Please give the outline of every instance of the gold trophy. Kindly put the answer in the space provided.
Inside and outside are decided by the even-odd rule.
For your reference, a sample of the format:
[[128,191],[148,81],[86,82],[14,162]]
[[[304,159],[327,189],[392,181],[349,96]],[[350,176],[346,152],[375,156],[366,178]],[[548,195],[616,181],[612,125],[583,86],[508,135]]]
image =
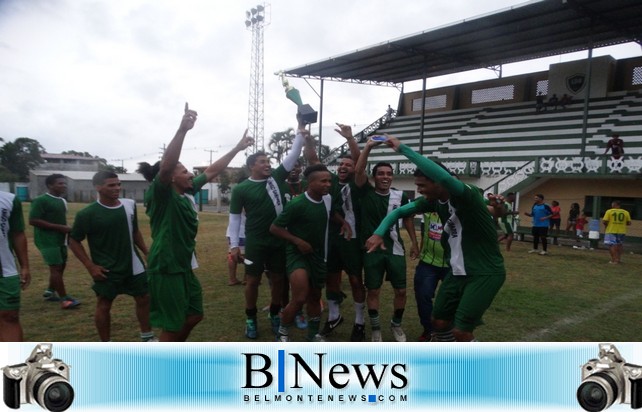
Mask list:
[[297,105],[298,109],[298,113],[303,123],[307,124],[316,123],[317,121],[318,113],[309,105],[303,103],[300,94],[299,90],[290,85],[288,80],[286,79],[283,70],[274,74],[279,75],[286,94],[286,97]]

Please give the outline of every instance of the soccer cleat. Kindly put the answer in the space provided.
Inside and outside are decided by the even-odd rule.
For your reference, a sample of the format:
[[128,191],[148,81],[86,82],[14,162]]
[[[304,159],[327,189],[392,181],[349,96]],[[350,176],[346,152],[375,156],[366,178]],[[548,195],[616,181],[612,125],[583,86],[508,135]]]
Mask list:
[[250,339],[257,339],[258,335],[257,330],[257,323],[255,319],[246,319],[245,334],[246,337]]
[[271,324],[272,330],[275,335],[275,336],[279,336],[280,320],[281,320],[279,315],[275,315],[277,316],[271,316],[269,317]]
[[543,251],[539,252],[539,255],[548,255],[548,252],[546,251]]
[[382,342],[382,337],[381,330],[373,330],[371,334],[371,338],[372,342]]
[[365,340],[365,326],[360,324],[354,324],[352,330],[350,340],[352,342],[361,342]]
[[536,249],[531,249],[533,250],[529,250],[528,253],[530,254],[534,253],[538,253],[540,252]]
[[401,326],[391,322],[390,328],[393,334],[394,339],[398,342],[406,342],[407,340],[406,335]]
[[149,338],[145,338],[141,340],[144,342],[159,342],[159,341],[158,337],[154,336],[153,336]]
[[308,341],[313,342],[326,342],[326,339],[322,336],[320,334],[316,334],[313,338]]
[[325,324],[323,328],[319,333],[322,336],[328,336],[343,322],[343,318],[340,314],[339,317],[336,319],[332,321],[328,320]]
[[50,289],[46,289],[43,294],[43,298],[47,301],[60,301],[60,299],[56,292],[55,291]]
[[61,303],[61,308],[64,309],[70,309],[78,307],[80,304],[80,302],[72,297],[68,296],[62,300]]
[[309,326],[308,325],[307,321],[303,313],[297,313],[296,317],[295,318],[296,327],[299,329],[305,329]]
[[290,342],[290,339],[288,335],[277,334],[277,341],[280,342]]

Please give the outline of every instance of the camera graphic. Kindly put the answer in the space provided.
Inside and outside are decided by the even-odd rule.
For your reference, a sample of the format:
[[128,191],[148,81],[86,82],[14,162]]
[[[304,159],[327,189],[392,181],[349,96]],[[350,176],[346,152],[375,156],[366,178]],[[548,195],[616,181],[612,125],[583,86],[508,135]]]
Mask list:
[[608,343],[601,343],[599,347],[599,358],[590,360],[582,366],[582,381],[577,391],[577,398],[581,407],[587,411],[592,412],[602,411],[615,403],[630,404],[632,409],[642,408],[642,366],[626,363],[615,346]]
[[60,360],[52,358],[52,344],[41,343],[36,346],[27,360],[24,363],[3,367],[3,378],[4,400],[7,407],[14,409],[19,409],[21,404],[30,403],[37,403],[43,408],[53,412],[65,411],[72,403],[74,399],[74,391],[69,382],[69,366]]

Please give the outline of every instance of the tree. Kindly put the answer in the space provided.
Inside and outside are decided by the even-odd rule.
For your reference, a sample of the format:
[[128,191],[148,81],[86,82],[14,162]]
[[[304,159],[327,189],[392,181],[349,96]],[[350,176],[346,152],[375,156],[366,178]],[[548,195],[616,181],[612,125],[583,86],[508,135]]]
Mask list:
[[10,173],[16,176],[16,180],[21,181],[27,181],[29,177],[29,171],[33,169],[43,162],[41,154],[46,152],[44,147],[36,140],[25,137],[21,137],[12,142],[6,142],[0,149],[0,164],[6,168]]
[[288,128],[287,130],[280,132],[273,133],[268,144],[269,151],[267,154],[270,159],[273,159],[276,164],[281,164],[281,163],[289,151],[292,145],[295,135],[293,128]]

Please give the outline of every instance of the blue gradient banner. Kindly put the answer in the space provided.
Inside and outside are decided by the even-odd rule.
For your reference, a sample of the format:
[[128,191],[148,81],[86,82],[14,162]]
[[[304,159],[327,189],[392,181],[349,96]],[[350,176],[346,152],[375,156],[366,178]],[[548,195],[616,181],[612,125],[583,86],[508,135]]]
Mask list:
[[[514,344],[481,343],[459,344],[412,343],[406,344],[328,344],[232,343],[228,344],[96,343],[53,343],[53,356],[71,366],[70,382],[75,392],[75,400],[69,411],[139,410],[143,409],[166,410],[300,410],[359,409],[443,411],[476,410],[541,411],[582,410],[576,401],[576,391],[581,382],[581,366],[598,355],[598,343]],[[0,343],[0,366],[20,364],[28,358],[36,343]],[[631,363],[642,363],[642,353],[640,343],[616,344],[623,357]],[[20,408],[26,411],[42,410],[39,405],[24,404]],[[630,409],[629,405],[614,405],[611,410]],[[10,410],[2,403],[0,410]]]

